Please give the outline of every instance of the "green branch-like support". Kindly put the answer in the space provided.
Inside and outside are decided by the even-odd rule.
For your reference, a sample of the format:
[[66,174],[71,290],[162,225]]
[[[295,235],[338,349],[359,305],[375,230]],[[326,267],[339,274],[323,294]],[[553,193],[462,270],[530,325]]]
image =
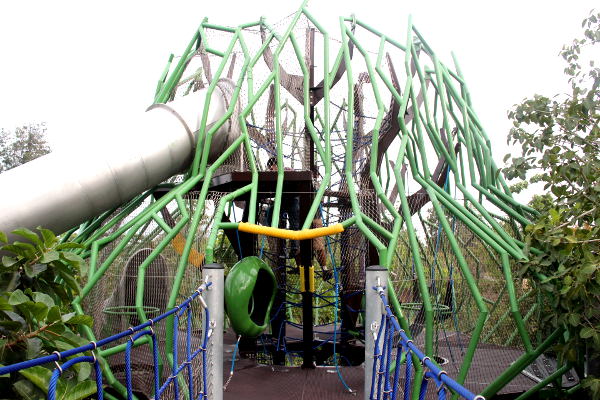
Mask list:
[[[274,91],[274,144],[277,169],[271,228],[279,227],[284,192],[286,132],[283,127],[282,111],[292,111],[294,126],[303,124],[314,147],[316,164],[321,176],[307,215],[299,226],[309,230],[337,176],[345,183],[351,217],[340,221],[345,230],[355,226],[380,258],[372,261],[390,269],[396,264],[401,232],[407,233],[407,246],[424,314],[424,352],[433,359],[436,336],[436,301],[429,285],[425,251],[420,241],[423,235],[413,221],[415,213],[408,185],[423,189],[451,254],[473,300],[476,313],[465,354],[456,379],[461,384],[465,382],[479,343],[493,335],[505,318],[512,318],[516,329],[510,339],[523,349],[523,355],[484,390],[486,398],[495,394],[560,337],[559,331],[536,346],[532,343],[526,323],[533,309],[523,318],[511,265],[511,261],[523,259],[523,245],[494,214],[521,225],[527,224],[531,210],[514,200],[494,160],[489,138],[474,111],[464,77],[455,61],[455,71],[442,63],[410,20],[404,44],[395,40],[354,17],[339,19],[341,43],[332,59],[332,39],[303,4],[290,20],[284,32],[280,35],[263,19],[233,28],[215,25],[204,19],[174,66],[172,54],[158,82],[154,103],[166,103],[171,99],[191,60],[201,53],[211,57],[214,70],[206,88],[209,100],[230,64],[236,62],[235,89],[224,114],[215,124],[207,125],[210,100],[199,110],[201,123],[193,160],[181,183],[161,187],[170,189],[161,197],[155,197],[153,189],[85,224],[75,239],[86,247],[81,254],[88,259],[90,266],[89,280],[73,303],[77,313],[85,313],[84,301],[112,265],[133,252],[129,247],[136,237],[152,235],[154,249],[138,268],[135,304],[140,322],[149,320],[143,308],[145,275],[149,266],[180,235],[185,236],[167,306],[172,308],[177,302],[186,272],[197,267],[190,264],[189,257],[200,234],[205,238],[204,263],[223,262],[216,259],[215,251],[221,230],[237,229],[239,224],[223,218],[233,202],[243,197],[247,202],[249,224],[257,224],[259,154],[250,135],[247,120],[264,111],[260,103],[271,86]],[[485,300],[473,266],[467,260],[474,257],[454,228],[456,221],[466,227],[498,261],[508,300],[502,319],[490,320],[499,303]],[[222,165],[235,154],[244,160],[251,177],[247,185],[223,195],[215,207],[206,207],[212,180]],[[318,65],[323,72],[322,100],[316,105],[309,79],[311,66],[305,56],[298,33],[300,19],[317,28],[323,53]],[[357,114],[356,70],[365,71],[369,76],[374,121],[366,137],[355,138],[358,123],[364,122],[364,116]],[[214,162],[208,162],[214,134],[231,119],[236,119],[241,133]],[[302,74],[301,102],[291,99],[285,85],[285,69],[293,68]],[[410,322],[405,315],[394,281],[388,283],[390,302],[403,328],[410,334]],[[443,162],[448,172],[446,180],[456,189],[454,195],[436,180],[429,167],[439,160]],[[399,85],[385,67],[388,53],[403,54],[399,59],[390,58],[404,67],[403,80]],[[365,185],[375,192],[378,218],[363,209],[360,196]],[[365,174],[357,174],[356,140],[368,142]],[[272,55],[272,64],[267,75],[257,73],[268,50]],[[107,383],[125,392],[104,361],[104,371]],[[173,328],[167,330],[167,354],[169,363],[173,363]],[[230,38],[227,46],[215,49],[209,40],[216,35]],[[177,221],[173,227],[164,221],[160,211],[167,207]],[[257,29],[265,33],[264,40],[255,52],[248,44],[256,39]],[[333,154],[332,142],[340,138],[345,154]],[[394,135],[391,146],[379,148],[383,134]],[[102,358],[123,350],[122,346],[99,353]],[[417,373],[414,385],[418,389],[423,372],[416,362]],[[186,204],[189,192],[198,191],[192,207]],[[91,328],[85,328],[89,340],[97,340]],[[348,90],[345,94],[334,91],[336,83]],[[387,103],[393,103],[399,111],[393,116]],[[336,74],[343,66],[345,78],[338,81]],[[385,152],[383,167],[379,162],[378,152]],[[369,49],[367,43],[378,43],[376,51]],[[316,119],[311,114],[311,105],[316,106]],[[391,191],[397,192],[399,200],[391,199]],[[206,215],[212,218],[212,225],[206,225]],[[148,226],[154,221],[156,226],[148,233]],[[557,376],[568,369],[563,366]],[[147,342],[141,338],[136,345]]]

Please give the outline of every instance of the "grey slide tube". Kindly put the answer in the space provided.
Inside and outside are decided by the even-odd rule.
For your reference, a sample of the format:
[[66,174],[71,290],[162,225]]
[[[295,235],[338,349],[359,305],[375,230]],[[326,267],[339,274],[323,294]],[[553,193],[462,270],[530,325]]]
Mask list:
[[[155,186],[172,176],[185,170],[192,161],[203,110],[207,95],[205,88],[169,103],[153,105],[134,122],[134,129],[111,135],[115,138],[109,141],[105,137],[95,138],[67,152],[58,150],[0,175],[0,231],[8,233],[15,229],[24,227],[34,230],[38,225],[60,234],[106,211],[119,206],[141,193]],[[211,97],[206,126],[207,130],[224,115],[227,109],[234,84],[231,80],[224,79],[219,81]],[[240,134],[234,116],[225,122],[213,136],[209,161],[213,160]]]

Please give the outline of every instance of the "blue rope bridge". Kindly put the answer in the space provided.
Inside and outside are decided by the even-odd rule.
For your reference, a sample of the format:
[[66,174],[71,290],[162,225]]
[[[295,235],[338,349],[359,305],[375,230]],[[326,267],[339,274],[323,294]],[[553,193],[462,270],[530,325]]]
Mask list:
[[419,391],[419,400],[425,399],[428,389],[435,387],[438,400],[446,399],[449,390],[463,399],[472,400],[486,400],[482,396],[474,394],[448,376],[446,371],[442,370],[412,342],[400,326],[396,317],[392,312],[387,301],[384,287],[378,286],[371,288],[377,292],[383,304],[385,312],[382,312],[380,323],[378,327],[374,325],[373,337],[375,342],[374,351],[374,357],[370,395],[370,400],[396,400],[399,395],[401,377],[400,376],[401,364],[405,365],[404,371],[403,400],[411,400],[411,380],[413,372],[412,365],[413,361],[419,361],[425,370]]
[[[61,352],[56,351],[50,355],[6,366],[0,368],[0,376],[6,374],[53,362],[55,366],[48,387],[47,400],[55,400],[58,381],[63,373],[71,367],[79,363],[90,363],[94,367],[98,400],[103,400],[104,396],[102,373],[100,363],[96,356],[95,351],[128,337],[125,350],[125,383],[127,390],[127,400],[135,399],[133,392],[131,364],[131,349],[136,345],[135,341],[145,336],[150,336],[153,356],[153,385],[154,399],[159,400],[167,388],[172,384],[174,399],[179,400],[181,383],[179,379],[182,372],[187,375],[187,385],[186,392],[184,397],[195,400],[207,400],[207,348],[212,332],[208,307],[201,294],[213,283],[207,282],[199,287],[193,294],[180,304],[161,315],[146,322],[96,342],[91,342],[87,345]],[[174,358],[170,375],[161,386],[160,382],[158,341],[155,334],[154,325],[173,315],[173,330],[174,334],[173,347]],[[195,299],[199,301],[204,311],[204,327],[200,347],[192,351],[192,303]],[[178,356],[178,345],[179,321],[182,317],[186,319],[185,340],[185,361],[179,363]],[[197,357],[201,357],[202,362],[201,377],[201,387],[196,391],[193,378],[192,363]],[[91,355],[83,355],[91,351]]]

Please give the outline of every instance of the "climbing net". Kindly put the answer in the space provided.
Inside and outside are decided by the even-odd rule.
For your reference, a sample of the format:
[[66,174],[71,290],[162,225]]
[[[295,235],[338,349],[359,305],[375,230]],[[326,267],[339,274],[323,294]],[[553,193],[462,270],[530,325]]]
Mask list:
[[[299,324],[299,278],[294,243],[259,236],[253,254],[230,251],[245,244],[237,237],[240,221],[257,228],[311,229],[318,219],[323,226],[339,224],[345,229],[313,246],[324,249],[325,258],[312,256],[318,280],[313,297],[318,315],[312,323],[318,328],[334,323],[323,341],[335,344],[338,334],[348,334],[360,317],[364,267],[378,263],[390,269],[395,290],[389,296],[398,318],[406,324],[415,341],[422,341],[425,354],[433,357],[441,338],[453,333],[461,352],[450,355],[459,380],[477,380],[491,397],[522,371],[525,362],[514,362],[525,352],[529,360],[549,347],[533,335],[537,310],[519,292],[519,284],[511,269],[511,260],[524,258],[520,228],[528,223],[535,211],[516,202],[494,161],[489,138],[474,110],[466,83],[458,65],[445,66],[410,20],[404,42],[399,42],[353,17],[340,19],[340,41],[324,30],[304,5],[296,12],[273,26],[263,19],[233,28],[202,22],[180,58],[169,60],[156,91],[155,103],[164,103],[198,90],[206,90],[206,98],[226,86],[227,116],[210,126],[201,121],[193,163],[180,180],[166,182],[170,191],[151,200],[152,190],[132,200],[114,215],[101,216],[89,223],[74,239],[86,247],[82,255],[90,260],[91,278],[74,304],[78,313],[98,309],[97,324],[118,331],[137,317],[141,323],[163,307],[171,308],[194,280],[194,268],[217,261],[231,265],[239,258],[259,254],[271,264],[285,297],[275,311],[291,327]],[[307,214],[294,222],[286,210],[289,194],[283,190],[289,170],[311,171],[313,192]],[[224,172],[244,172],[249,179],[222,195],[211,194],[211,182]],[[211,140],[224,123],[240,135],[227,143],[217,160],[209,160]],[[259,173],[277,172],[271,207],[261,203]],[[130,290],[156,270],[168,270],[168,279],[153,279],[154,290]],[[270,337],[290,355],[293,336],[275,331]],[[481,365],[486,358],[500,359],[492,353],[505,355],[500,363]],[[129,307],[142,302],[132,317],[122,306]],[[191,207],[187,203],[191,189],[198,190]],[[174,338],[168,334],[169,353],[173,358]],[[234,219],[234,208],[242,209],[243,219]],[[88,333],[88,340],[104,336],[98,331]],[[171,291],[167,304],[157,295]],[[346,330],[337,328],[340,319]],[[275,167],[267,165],[275,157]],[[203,113],[211,106],[207,100]]]
[[[437,398],[441,400],[446,399],[449,391],[459,396],[463,399],[474,400],[485,400],[482,396],[474,394],[451,378],[417,347],[400,326],[398,320],[391,310],[383,286],[379,286],[366,290],[375,290],[381,300],[382,310],[380,323],[373,321],[371,328],[374,339],[374,358],[370,389],[370,399],[376,400],[398,399],[400,394],[404,400],[411,399],[411,391],[416,390],[419,394],[418,399],[425,399],[428,393],[428,389],[435,387]],[[413,363],[418,366],[423,377],[422,381],[413,368]],[[404,373],[402,378],[401,371],[404,365]]]
[[[115,351],[117,347],[125,347],[124,354],[125,394],[126,400],[134,400],[134,393],[142,393],[157,400],[161,398],[172,398],[177,400],[183,397],[200,400],[207,399],[212,389],[210,372],[208,370],[212,332],[212,328],[208,306],[202,294],[212,286],[212,281],[199,286],[193,294],[174,308],[143,323],[103,339],[75,348],[61,352],[56,351],[50,355],[7,366],[0,367],[0,374],[3,375],[52,363],[50,376],[47,382],[47,400],[54,400],[65,395],[65,387],[60,386],[60,378],[68,369],[80,363],[88,363],[93,365],[97,391],[96,398],[100,400],[104,399],[104,373],[110,373],[106,365],[101,364],[99,355],[106,355]],[[142,348],[152,353],[152,381],[146,388],[134,388],[134,376],[139,365],[136,361],[132,350]],[[174,331],[173,352],[175,356],[173,360],[162,360],[159,353],[161,337],[168,325]],[[195,328],[198,318],[204,321],[200,323],[200,333]],[[163,379],[160,373],[161,368],[168,372]],[[201,310],[199,314],[195,309],[199,304]]]

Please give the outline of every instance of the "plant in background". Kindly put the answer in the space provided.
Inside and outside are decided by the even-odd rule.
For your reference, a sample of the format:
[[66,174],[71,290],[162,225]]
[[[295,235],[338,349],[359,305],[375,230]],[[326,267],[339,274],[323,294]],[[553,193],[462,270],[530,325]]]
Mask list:
[[542,327],[549,331],[561,327],[567,334],[565,341],[558,346],[559,354],[566,360],[580,366],[587,353],[588,375],[583,384],[596,400],[600,397],[600,285],[600,69],[595,66],[593,56],[600,43],[600,13],[592,13],[583,21],[584,37],[563,48],[561,55],[567,64],[565,70],[572,90],[569,94],[552,98],[536,95],[516,106],[508,115],[514,122],[508,141],[522,146],[522,153],[518,157],[505,156],[508,165],[504,172],[509,179],[526,179],[528,172],[537,173],[536,178],[552,196],[549,202],[548,197],[535,199],[540,215],[532,224],[526,227],[525,253],[529,260],[520,263],[521,271],[548,299],[548,311],[542,321]]
[[[72,251],[82,247],[78,244],[67,242],[62,244],[50,230],[38,228],[39,235],[25,228],[11,232],[26,240],[7,244],[7,236],[0,231],[0,243],[5,243],[0,249],[3,254],[0,270],[0,364],[7,365],[88,344],[78,333],[80,326],[92,326],[92,318],[87,315],[76,315],[70,308],[71,301],[78,295],[88,269],[83,259]],[[0,377],[3,398],[41,399],[46,397],[48,385],[54,364],[47,367],[38,366]],[[91,367],[87,362],[74,365],[73,371],[65,371],[57,387],[57,397],[66,400],[78,400],[88,397],[96,392],[95,382],[89,379]]]
[[45,123],[31,123],[21,125],[12,130],[7,130],[0,127],[0,173],[6,171],[33,160],[51,152],[50,148],[47,142],[46,131],[47,129]]

